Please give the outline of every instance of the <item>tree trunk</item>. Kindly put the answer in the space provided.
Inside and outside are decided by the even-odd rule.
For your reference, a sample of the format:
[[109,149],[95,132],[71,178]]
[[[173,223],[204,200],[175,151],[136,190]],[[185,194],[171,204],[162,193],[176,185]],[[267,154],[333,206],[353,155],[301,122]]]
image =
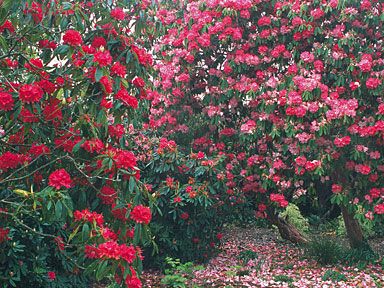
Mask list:
[[367,246],[367,242],[365,241],[361,227],[359,223],[348,210],[345,206],[341,206],[342,215],[344,220],[346,230],[348,238],[351,248],[364,248]]
[[269,221],[273,224],[276,225],[282,238],[290,241],[297,244],[304,244],[308,243],[308,239],[293,225],[286,220],[275,213],[273,213],[272,216],[268,217]]

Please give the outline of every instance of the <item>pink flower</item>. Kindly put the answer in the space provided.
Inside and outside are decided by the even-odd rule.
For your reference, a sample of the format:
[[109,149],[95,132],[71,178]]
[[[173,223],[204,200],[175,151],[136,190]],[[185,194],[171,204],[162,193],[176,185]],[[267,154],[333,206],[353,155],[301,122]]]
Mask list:
[[372,67],[372,56],[369,54],[363,54],[363,55],[360,61],[357,65],[360,69],[363,72],[367,72],[371,71]]
[[384,203],[380,203],[382,204],[377,204],[374,208],[374,213],[377,214],[384,214]]
[[340,148],[346,146],[350,144],[351,140],[352,139],[348,136],[344,136],[346,137],[336,138],[335,138],[334,142],[335,146]]
[[299,156],[295,159],[295,163],[299,166],[304,167],[306,165],[307,161],[306,157],[304,156]]
[[380,84],[381,86],[381,80],[377,78],[368,78],[366,81],[366,85],[367,89],[368,89],[372,90],[377,88]]
[[359,164],[355,166],[355,171],[364,175],[368,175],[371,171],[371,168],[367,165]]
[[266,16],[264,16],[260,18],[257,23],[259,27],[260,26],[267,26],[271,24],[271,18]]

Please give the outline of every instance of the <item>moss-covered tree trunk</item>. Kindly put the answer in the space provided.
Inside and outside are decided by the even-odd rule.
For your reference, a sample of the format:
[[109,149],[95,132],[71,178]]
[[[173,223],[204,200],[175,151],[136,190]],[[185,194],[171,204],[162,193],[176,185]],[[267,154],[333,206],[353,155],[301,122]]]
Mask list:
[[270,212],[269,214],[268,212],[268,219],[272,224],[277,226],[279,233],[282,238],[290,241],[297,244],[303,244],[308,243],[308,240],[297,228],[282,217],[280,217],[278,213],[274,212]]
[[367,247],[367,243],[365,239],[364,238],[363,232],[360,224],[348,210],[345,206],[341,206],[341,209],[344,222],[348,238],[351,248],[365,248]]

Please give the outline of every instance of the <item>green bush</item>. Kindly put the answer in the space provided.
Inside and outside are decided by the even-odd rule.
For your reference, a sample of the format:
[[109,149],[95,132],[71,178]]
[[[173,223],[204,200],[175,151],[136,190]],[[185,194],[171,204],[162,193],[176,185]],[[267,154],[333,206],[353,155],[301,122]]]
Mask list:
[[321,264],[334,264],[338,262],[342,261],[345,254],[345,250],[342,245],[339,244],[336,239],[332,238],[321,237],[317,237],[312,240],[307,244],[306,251],[309,256],[313,258]]
[[280,217],[281,217],[285,218],[288,222],[295,226],[301,233],[306,234],[309,230],[309,224],[308,219],[305,218],[301,213],[299,207],[294,204],[290,203],[283,212],[280,213]]

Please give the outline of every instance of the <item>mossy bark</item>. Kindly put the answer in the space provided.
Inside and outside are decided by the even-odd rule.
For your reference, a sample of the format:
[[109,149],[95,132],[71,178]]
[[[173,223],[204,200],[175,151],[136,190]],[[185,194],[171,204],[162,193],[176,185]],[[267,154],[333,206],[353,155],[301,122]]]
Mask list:
[[270,222],[274,225],[276,225],[282,238],[297,244],[304,244],[308,243],[308,240],[297,228],[282,217],[279,216],[278,213],[274,213],[272,212],[269,216],[268,218]]
[[362,229],[360,223],[353,216],[348,210],[345,206],[341,206],[342,215],[343,217],[346,230],[348,238],[351,248],[358,248],[358,249],[367,247],[367,243],[364,237]]

